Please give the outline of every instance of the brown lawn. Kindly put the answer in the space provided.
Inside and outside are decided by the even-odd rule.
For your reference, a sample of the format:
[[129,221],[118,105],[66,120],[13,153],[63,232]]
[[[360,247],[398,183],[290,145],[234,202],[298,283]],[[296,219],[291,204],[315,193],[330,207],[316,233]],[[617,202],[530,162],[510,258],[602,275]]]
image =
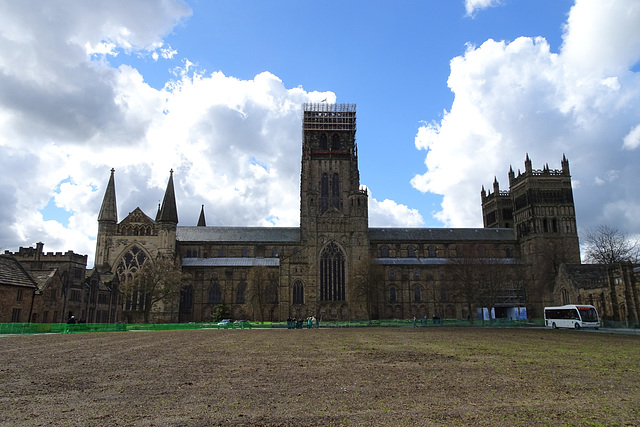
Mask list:
[[304,330],[194,330],[159,332],[92,333],[60,335],[12,336],[0,338],[0,425],[195,426],[224,425],[579,425],[640,425],[640,337],[568,330],[463,328],[430,327],[426,328],[368,328]]

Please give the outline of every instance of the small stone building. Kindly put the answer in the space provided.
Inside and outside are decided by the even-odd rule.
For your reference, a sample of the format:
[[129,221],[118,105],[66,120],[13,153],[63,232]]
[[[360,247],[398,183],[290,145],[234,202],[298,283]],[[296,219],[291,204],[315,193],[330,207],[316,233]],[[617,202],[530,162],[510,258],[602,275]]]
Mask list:
[[640,265],[628,263],[617,263],[612,265],[596,264],[567,264],[561,266],[554,288],[554,300],[558,305],[571,304],[589,304],[595,306],[602,319],[621,323],[627,326],[633,326],[640,325]]
[[34,279],[14,257],[6,255],[0,255],[0,323],[17,322],[29,322],[33,310],[36,294],[38,287],[37,283]]

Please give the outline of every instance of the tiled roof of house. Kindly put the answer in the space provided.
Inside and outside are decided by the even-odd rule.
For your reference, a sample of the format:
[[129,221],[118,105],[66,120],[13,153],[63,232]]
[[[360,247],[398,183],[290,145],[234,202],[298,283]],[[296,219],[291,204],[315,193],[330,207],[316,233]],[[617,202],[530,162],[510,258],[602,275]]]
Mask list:
[[0,285],[17,286],[34,288],[38,285],[33,278],[14,257],[6,255],[0,255]]

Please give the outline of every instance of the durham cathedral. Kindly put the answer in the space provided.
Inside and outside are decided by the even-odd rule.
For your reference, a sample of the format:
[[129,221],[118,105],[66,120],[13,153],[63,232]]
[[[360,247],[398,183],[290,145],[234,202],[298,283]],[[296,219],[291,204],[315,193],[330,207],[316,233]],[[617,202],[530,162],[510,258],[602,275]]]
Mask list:
[[542,317],[542,306],[560,303],[559,298],[573,298],[572,303],[586,302],[587,297],[574,290],[559,297],[556,281],[561,265],[581,263],[568,159],[563,156],[560,169],[534,169],[527,154],[522,172],[509,171],[509,189],[501,190],[496,179],[490,190],[480,190],[484,228],[369,228],[367,190],[360,184],[356,138],[356,110],[353,104],[305,104],[303,108],[299,227],[231,227],[207,226],[203,206],[197,226],[179,226],[172,171],[169,176],[165,196],[154,218],[137,208],[118,221],[114,170],[109,178],[99,215],[95,270],[122,283],[132,280],[146,264],[168,259],[184,274],[180,292],[169,298],[154,301],[142,291],[131,290],[124,295],[122,321],[138,322],[146,308],[151,322],[208,322],[218,305],[224,305],[233,319],[282,321],[286,319],[313,316],[321,320],[412,318],[476,318],[487,315],[498,318]]

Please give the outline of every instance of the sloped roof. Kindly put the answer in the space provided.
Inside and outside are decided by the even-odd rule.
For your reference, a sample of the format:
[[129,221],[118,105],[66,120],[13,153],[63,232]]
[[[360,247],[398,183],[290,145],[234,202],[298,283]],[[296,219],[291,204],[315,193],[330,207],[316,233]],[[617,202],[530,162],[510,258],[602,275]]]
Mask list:
[[37,287],[37,283],[34,279],[22,266],[14,257],[6,255],[0,255],[0,285],[17,286],[33,288]]
[[431,241],[435,242],[450,241],[516,241],[515,231],[510,228],[369,228],[369,236],[371,241]]
[[47,288],[51,281],[56,275],[58,270],[54,268],[47,270],[31,270],[30,273],[37,283],[39,290],[43,290]]
[[182,258],[182,267],[248,267],[259,266],[276,267],[280,265],[280,259],[275,257],[271,258],[232,257],[220,257],[216,258]]
[[603,264],[564,264],[562,268],[569,279],[575,284],[582,288],[598,288],[607,283],[607,265]]
[[295,243],[300,241],[300,228],[270,227],[214,227],[192,226],[179,226],[177,229],[177,240],[184,242],[192,241],[195,242],[250,242]]

